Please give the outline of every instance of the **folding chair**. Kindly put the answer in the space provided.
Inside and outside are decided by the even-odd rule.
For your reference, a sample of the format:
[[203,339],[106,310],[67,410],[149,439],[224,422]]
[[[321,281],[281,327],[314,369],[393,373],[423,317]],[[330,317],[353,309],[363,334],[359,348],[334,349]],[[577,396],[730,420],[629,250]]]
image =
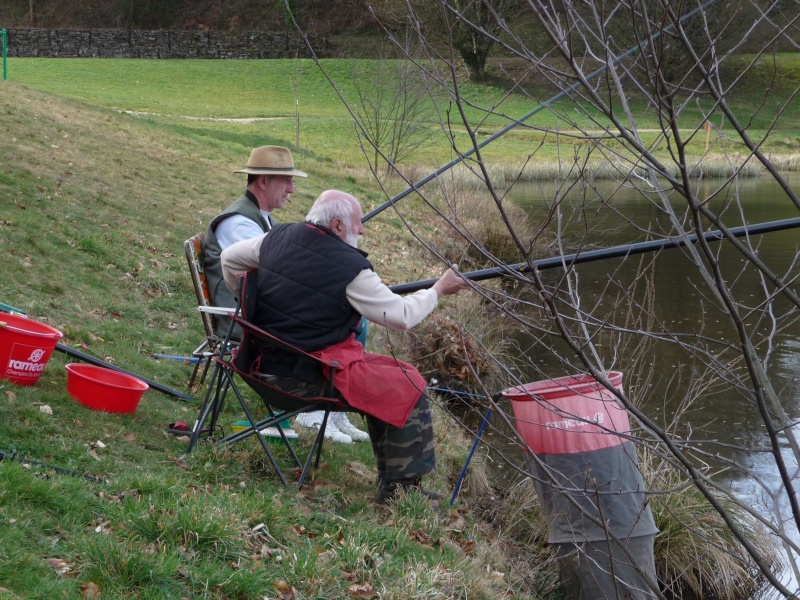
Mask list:
[[[287,485],[285,477],[261,431],[269,427],[276,427],[296,466],[303,468],[297,485],[302,486],[313,460],[316,456],[315,469],[319,466],[326,425],[331,411],[353,410],[337,395],[334,385],[334,367],[340,366],[334,361],[323,361],[275,337],[255,326],[247,320],[252,313],[254,303],[256,278],[253,272],[240,276],[239,306],[234,311],[226,339],[217,346],[218,352],[213,358],[215,368],[193,429],[187,452],[188,454],[205,431],[213,433],[217,428],[217,422],[229,391],[234,394],[250,423],[244,430],[222,437],[216,443],[229,445],[256,435],[283,485]],[[321,394],[309,397],[301,397],[263,380],[255,370],[258,356],[263,358],[270,349],[298,356],[317,364],[324,375],[325,382]],[[325,411],[323,421],[304,463],[301,463],[279,423],[300,414],[319,410]],[[263,401],[269,417],[257,422],[236,383],[237,376],[254,390]],[[241,343],[229,353],[224,352],[235,324],[240,326],[243,334]]]
[[214,308],[210,304],[210,295],[204,271],[204,252],[205,233],[201,232],[193,236],[184,242],[184,248],[203,324],[206,335],[206,338],[200,346],[192,352],[192,357],[197,359],[189,383],[191,389],[202,363],[203,369],[199,384],[204,382],[211,360],[222,340],[220,336],[216,334],[216,318],[213,313]]

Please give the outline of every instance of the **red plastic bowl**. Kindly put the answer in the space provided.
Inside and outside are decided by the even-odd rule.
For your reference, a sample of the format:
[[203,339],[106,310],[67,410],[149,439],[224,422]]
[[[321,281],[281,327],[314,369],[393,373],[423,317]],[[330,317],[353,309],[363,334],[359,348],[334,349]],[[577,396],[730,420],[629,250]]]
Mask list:
[[134,413],[142,396],[150,388],[147,384],[135,377],[109,369],[87,364],[70,363],[65,366],[68,372],[67,387],[68,394],[88,408],[111,413]]

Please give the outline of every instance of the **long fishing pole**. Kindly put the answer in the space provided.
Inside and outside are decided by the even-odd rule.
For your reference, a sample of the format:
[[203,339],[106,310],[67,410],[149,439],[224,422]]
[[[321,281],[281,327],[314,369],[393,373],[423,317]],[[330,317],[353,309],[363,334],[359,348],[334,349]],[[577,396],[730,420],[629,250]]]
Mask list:
[[[672,237],[663,239],[617,246],[608,248],[536,260],[532,263],[539,271],[559,267],[568,267],[578,264],[657,251],[664,249],[674,248],[696,243],[699,238],[695,233],[684,237]],[[791,229],[800,227],[800,217],[742,226],[729,229],[729,234],[736,238]],[[473,281],[480,281],[509,275],[513,272],[524,272],[530,270],[528,262],[464,273],[460,276]],[[405,294],[432,287],[437,279],[424,280],[391,286],[390,289],[397,294]],[[727,237],[718,229],[703,234],[702,238],[709,243],[723,240]]]
[[[362,223],[366,222],[411,193],[418,188],[423,186],[446,171],[460,163],[479,150],[523,123],[538,113],[550,107],[558,101],[583,86],[583,82],[577,82],[554,96],[519,119],[514,121],[472,148],[409,187],[383,204],[362,217]],[[641,46],[636,45],[617,57],[608,64],[597,69],[586,77],[587,83],[607,70],[610,66],[615,65],[648,45],[646,43]],[[679,19],[680,24],[717,1],[709,0],[706,3],[694,9]],[[662,32],[656,32],[651,39],[656,40]],[[663,32],[670,31],[674,26],[670,25],[664,28]]]
[[9,453],[0,450],[0,461],[7,459],[13,461],[23,464],[28,464],[43,468],[60,474],[63,474],[78,478],[82,478],[95,483],[106,483],[104,479],[98,478],[90,475],[51,465],[36,460],[20,457],[18,456],[16,451]]

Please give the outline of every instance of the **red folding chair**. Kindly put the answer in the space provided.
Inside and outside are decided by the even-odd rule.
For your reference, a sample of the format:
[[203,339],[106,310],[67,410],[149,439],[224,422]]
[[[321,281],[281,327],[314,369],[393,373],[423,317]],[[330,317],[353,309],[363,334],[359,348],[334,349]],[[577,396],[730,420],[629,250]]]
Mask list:
[[[217,428],[217,422],[228,392],[232,391],[249,421],[249,427],[218,439],[217,443],[229,445],[256,435],[283,485],[286,486],[286,479],[262,431],[269,427],[276,427],[296,466],[303,467],[298,483],[302,486],[313,459],[316,455],[315,469],[319,466],[326,425],[331,411],[353,411],[337,394],[334,385],[335,361],[323,361],[275,337],[252,324],[247,320],[253,311],[256,281],[255,272],[249,272],[240,277],[239,305],[232,315],[232,321],[225,341],[218,348],[226,348],[235,323],[242,329],[242,342],[229,354],[220,350],[213,358],[215,368],[194,426],[187,452],[191,452],[203,432],[208,431],[212,437]],[[259,358],[263,360],[270,350],[299,357],[316,365],[323,374],[324,383],[319,393],[309,397],[300,396],[265,381],[255,369]],[[319,410],[325,411],[323,421],[304,463],[300,462],[294,449],[279,424],[299,414]],[[256,392],[263,401],[270,417],[257,422],[236,383],[237,378],[243,381]]]

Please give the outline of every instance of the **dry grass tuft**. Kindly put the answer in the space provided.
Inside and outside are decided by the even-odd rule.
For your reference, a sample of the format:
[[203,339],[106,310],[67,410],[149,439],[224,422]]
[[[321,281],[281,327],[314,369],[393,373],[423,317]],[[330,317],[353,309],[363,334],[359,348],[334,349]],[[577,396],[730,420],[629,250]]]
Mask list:
[[505,490],[495,490],[495,495],[481,498],[478,506],[473,507],[492,530],[502,532],[496,543],[503,545],[503,553],[510,558],[510,568],[514,571],[531,586],[531,591],[539,597],[553,597],[559,586],[559,577],[558,566],[547,543],[548,535],[546,521],[542,513],[536,492],[531,478],[524,478],[515,484],[509,484]]
[[[501,261],[509,263],[523,262],[537,242],[536,233],[529,217],[522,207],[507,201],[502,204],[508,223],[504,220],[496,203],[485,191],[464,189],[453,194],[448,206],[452,220],[468,235],[463,238],[454,236],[449,240],[453,246],[451,252],[480,267],[496,266],[484,257],[483,250]],[[517,245],[511,234],[521,240],[522,248]]]
[[[570,161],[551,159],[524,162],[506,161],[499,164],[487,164],[487,171],[491,180],[497,185],[508,184],[518,181],[568,180],[578,178],[623,180],[634,174],[639,177],[648,175],[646,171],[641,165],[627,162],[616,163],[603,159],[589,159],[577,158]],[[701,158],[686,161],[690,172],[708,177],[726,177],[736,173],[742,177],[755,177],[764,174],[765,170],[761,164],[753,160],[745,161],[742,155],[709,154]],[[481,178],[465,167],[458,166],[450,170],[447,176],[452,185],[459,189],[485,190],[485,184]],[[800,155],[780,155],[770,158],[776,168],[783,171],[795,171],[800,169]],[[678,175],[678,166],[670,162],[665,164],[672,175]]]
[[[465,429],[454,415],[448,414],[447,410],[434,408],[433,412],[434,431],[438,442],[448,441],[444,443],[437,443],[437,478],[446,480],[447,490],[454,490],[459,477],[466,461],[474,439],[474,433]],[[492,492],[489,471],[490,467],[483,453],[478,452],[473,455],[459,493],[459,499],[474,499],[488,497]]]

